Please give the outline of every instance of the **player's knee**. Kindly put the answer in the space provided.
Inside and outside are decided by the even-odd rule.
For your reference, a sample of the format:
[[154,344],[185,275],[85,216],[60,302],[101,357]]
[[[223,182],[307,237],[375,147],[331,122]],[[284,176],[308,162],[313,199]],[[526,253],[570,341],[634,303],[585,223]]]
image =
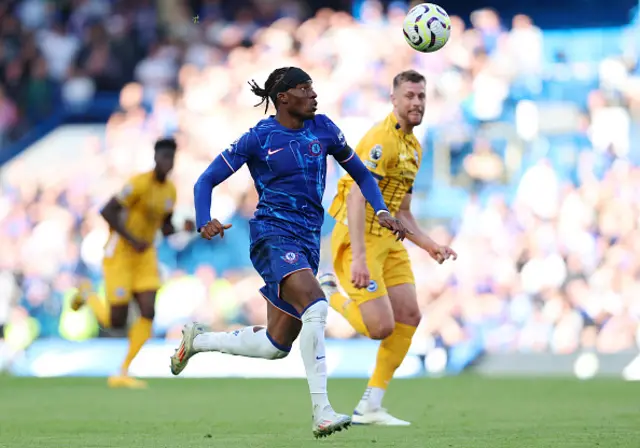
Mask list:
[[286,278],[281,285],[281,294],[284,299],[296,307],[299,311],[307,308],[320,298],[325,298],[324,293],[310,270],[305,270],[296,273]]
[[384,298],[380,298],[378,299],[364,302],[360,307],[363,319],[368,331],[368,335],[371,339],[380,340],[387,338],[394,330],[395,324],[393,310],[392,310],[388,300]]
[[326,323],[328,312],[329,307],[328,303],[326,299],[322,298],[323,299],[317,299],[309,304],[305,309],[302,314],[302,319],[303,323],[308,322],[319,322]]
[[111,318],[111,327],[114,329],[124,329],[127,323],[127,316],[112,315]]
[[394,322],[389,322],[385,321],[379,322],[373,325],[367,327],[371,339],[377,340],[381,340],[385,339],[393,333],[394,327]]
[[147,308],[140,307],[140,313],[141,317],[149,320],[153,320],[155,316],[155,311],[153,307]]
[[298,294],[300,298],[301,304],[305,309],[309,307],[320,299],[325,299],[324,293],[318,284],[313,284],[309,285],[306,285],[299,290]]
[[278,342],[277,342],[267,333],[269,343],[263,345],[263,350],[262,357],[269,360],[281,359],[287,357],[290,351],[290,346],[285,346]]
[[128,311],[129,307],[127,303],[124,305],[112,305],[110,311],[110,320],[111,328],[116,329],[121,329],[125,328],[127,323],[128,317]]
[[414,309],[412,308],[404,310],[404,311],[395,315],[396,321],[403,324],[416,327],[420,324],[421,319],[422,315],[418,307]]

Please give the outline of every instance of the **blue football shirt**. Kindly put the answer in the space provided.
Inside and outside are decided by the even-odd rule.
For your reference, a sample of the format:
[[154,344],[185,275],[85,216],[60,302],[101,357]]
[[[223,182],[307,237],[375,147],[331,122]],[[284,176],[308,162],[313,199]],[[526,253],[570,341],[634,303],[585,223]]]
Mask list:
[[249,169],[259,196],[259,200],[255,214],[250,224],[252,243],[268,235],[289,235],[306,240],[310,243],[319,246],[320,242],[320,232],[324,218],[322,200],[325,188],[328,155],[334,156],[341,164],[354,156],[339,128],[325,115],[318,114],[313,119],[305,121],[302,129],[292,129],[284,127],[272,116],[261,121],[238,139],[220,155],[234,173],[246,163]]

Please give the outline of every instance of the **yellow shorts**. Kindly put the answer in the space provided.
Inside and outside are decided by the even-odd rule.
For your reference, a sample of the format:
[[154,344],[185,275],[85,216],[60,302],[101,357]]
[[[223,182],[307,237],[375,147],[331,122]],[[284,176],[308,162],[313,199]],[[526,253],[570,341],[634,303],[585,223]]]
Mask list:
[[341,223],[337,223],[332,233],[332,257],[335,274],[341,286],[353,301],[359,304],[387,295],[387,287],[403,284],[414,284],[415,280],[408,254],[402,242],[396,241],[396,237],[390,233],[380,236],[365,233],[366,260],[370,275],[371,282],[366,289],[356,289],[351,282],[351,265],[353,257],[348,227]]
[[121,240],[107,246],[103,260],[103,271],[105,287],[105,295],[108,303],[112,305],[124,305],[130,302],[133,294],[148,291],[156,291],[160,288],[161,284],[156,251],[153,247],[142,253],[138,253]]

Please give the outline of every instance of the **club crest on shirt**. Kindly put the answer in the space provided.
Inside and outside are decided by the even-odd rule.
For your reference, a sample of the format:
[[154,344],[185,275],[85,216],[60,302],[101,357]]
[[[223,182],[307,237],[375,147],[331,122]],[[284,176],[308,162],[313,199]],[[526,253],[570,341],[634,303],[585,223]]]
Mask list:
[[121,298],[125,298],[126,294],[126,292],[125,288],[121,287],[119,287],[115,289],[115,293],[116,297]]
[[293,252],[289,252],[285,253],[281,258],[286,262],[290,264],[294,264],[298,262],[299,258],[299,256],[297,253]]
[[371,280],[369,284],[366,289],[367,289],[368,292],[373,292],[377,291],[378,287],[377,282],[373,280]]
[[378,144],[376,144],[370,151],[369,156],[371,160],[375,162],[376,161],[380,160],[382,156],[382,146]]
[[316,156],[316,157],[322,154],[322,147],[318,140],[309,143],[309,151],[312,156]]

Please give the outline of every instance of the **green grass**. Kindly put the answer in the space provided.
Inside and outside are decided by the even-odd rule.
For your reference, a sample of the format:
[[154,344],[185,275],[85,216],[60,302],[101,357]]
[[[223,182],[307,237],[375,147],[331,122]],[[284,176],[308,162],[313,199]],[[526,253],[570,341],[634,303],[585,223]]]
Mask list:
[[[415,424],[408,428],[356,427],[322,440],[313,439],[310,429],[310,406],[306,383],[300,380],[153,380],[149,391],[109,390],[103,379],[30,379],[0,377],[0,448],[114,448],[118,447],[153,448],[211,447],[232,448],[380,447],[433,448],[593,448],[640,447],[640,397],[637,384],[618,381],[589,381],[537,379],[485,379],[471,376],[434,380],[399,380],[393,382],[385,403],[394,414]],[[331,380],[330,385],[331,398],[336,410],[350,412],[362,392],[365,382],[358,380]]]

